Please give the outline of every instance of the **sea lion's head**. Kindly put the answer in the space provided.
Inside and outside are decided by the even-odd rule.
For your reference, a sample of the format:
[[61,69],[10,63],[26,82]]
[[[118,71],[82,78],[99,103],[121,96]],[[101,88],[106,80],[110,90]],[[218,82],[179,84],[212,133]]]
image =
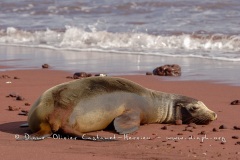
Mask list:
[[176,103],[176,119],[181,119],[184,124],[194,123],[197,124],[208,124],[212,121],[216,119],[217,119],[217,114],[213,111],[209,109],[208,108],[203,102],[195,100],[194,101],[190,101],[186,100],[187,101],[183,101]]

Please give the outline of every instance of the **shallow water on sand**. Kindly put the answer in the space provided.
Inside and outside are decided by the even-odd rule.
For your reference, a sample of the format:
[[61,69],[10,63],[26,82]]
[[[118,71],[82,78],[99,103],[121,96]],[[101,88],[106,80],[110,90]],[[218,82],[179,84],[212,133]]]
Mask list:
[[239,78],[240,80],[239,70],[240,66],[239,62],[232,62],[197,58],[158,56],[151,55],[129,54],[108,53],[94,52],[80,52],[82,53],[71,51],[61,51],[49,49],[21,47],[0,46],[0,64],[4,66],[11,66],[11,68],[0,69],[0,71],[22,69],[40,69],[42,64],[47,63],[51,66],[52,69],[69,71],[73,73],[83,71],[93,73],[105,73],[109,75],[119,75],[140,74],[144,74],[149,71],[151,72],[156,67],[166,64],[179,64],[182,68],[182,75],[179,77],[163,77],[163,79],[170,80],[205,80],[234,85],[240,85]]

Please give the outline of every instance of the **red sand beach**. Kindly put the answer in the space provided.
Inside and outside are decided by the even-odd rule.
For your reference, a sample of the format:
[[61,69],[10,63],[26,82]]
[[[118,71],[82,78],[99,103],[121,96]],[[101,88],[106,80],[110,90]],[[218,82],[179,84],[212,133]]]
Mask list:
[[[202,81],[165,81],[156,76],[135,75],[121,76],[138,83],[148,88],[165,92],[180,94],[196,98],[202,101],[212,110],[218,114],[218,119],[208,125],[198,125],[195,127],[186,127],[189,125],[178,125],[152,124],[141,126],[139,130],[135,133],[127,136],[119,135],[112,131],[101,131],[90,133],[96,135],[108,137],[115,137],[119,141],[109,142],[100,142],[77,140],[66,140],[56,135],[55,137],[40,141],[17,141],[16,139],[19,135],[23,136],[26,133],[31,133],[28,128],[20,128],[19,125],[26,122],[27,117],[22,115],[18,115],[21,109],[28,110],[34,102],[41,94],[45,90],[57,84],[72,80],[65,77],[72,76],[73,73],[61,71],[57,71],[45,69],[38,70],[26,70],[8,71],[0,72],[0,85],[1,89],[0,96],[1,105],[0,114],[0,142],[1,158],[6,160],[15,159],[76,159],[82,158],[83,159],[235,159],[240,159],[240,130],[234,129],[234,125],[240,127],[239,115],[240,111],[240,105],[229,105],[233,100],[240,99],[240,87],[218,84]],[[17,94],[25,98],[20,101],[15,98],[7,97],[10,94]],[[21,108],[15,111],[9,111],[9,106]],[[220,125],[225,125],[226,129],[219,129]],[[166,126],[165,130],[160,128]]]

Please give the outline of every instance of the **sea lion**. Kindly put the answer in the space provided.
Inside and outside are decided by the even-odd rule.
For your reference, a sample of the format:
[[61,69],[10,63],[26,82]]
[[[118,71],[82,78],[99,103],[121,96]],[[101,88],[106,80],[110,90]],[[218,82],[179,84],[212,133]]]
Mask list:
[[104,129],[112,123],[116,131],[120,134],[127,134],[136,131],[141,124],[158,123],[175,123],[176,120],[182,120],[183,123],[207,124],[217,118],[217,114],[206,107],[202,102],[192,98],[180,95],[161,92],[145,88],[129,80],[113,77],[90,77],[88,78],[80,79],[57,85],[45,91],[33,105],[28,114],[28,123],[30,128],[33,133],[30,137],[30,139],[35,140],[43,139],[50,136],[55,132],[60,131],[65,134],[78,136],[81,137],[85,133]]

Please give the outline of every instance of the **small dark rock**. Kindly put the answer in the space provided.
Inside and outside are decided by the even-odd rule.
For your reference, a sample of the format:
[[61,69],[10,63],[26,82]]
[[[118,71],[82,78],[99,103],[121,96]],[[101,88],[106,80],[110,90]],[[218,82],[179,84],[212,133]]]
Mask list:
[[8,110],[11,111],[17,111],[21,108],[14,106],[8,106]]
[[222,125],[218,128],[221,129],[226,129],[228,128],[224,125]]
[[48,64],[43,64],[42,67],[44,69],[46,69],[50,67]]
[[74,72],[73,79],[76,79],[88,77],[88,74],[85,72],[76,72],[75,74]]
[[176,120],[175,123],[177,125],[182,125],[182,120]]
[[206,135],[206,131],[202,131],[198,134],[201,135]]
[[97,76],[104,77],[108,75],[104,74],[95,74],[95,76]]
[[153,73],[151,72],[146,72],[146,75],[153,75]]
[[236,145],[240,145],[240,141],[239,141],[234,144]]
[[187,127],[189,126],[185,127],[185,130],[183,131],[187,131],[194,132],[192,131],[193,127]]
[[183,135],[183,133],[179,133],[176,135]]
[[168,65],[161,66],[154,69],[153,72],[154,75],[165,76],[181,76],[181,68],[180,66],[176,64],[171,64],[173,65],[166,64]]
[[90,72],[89,74],[88,72],[87,77],[92,77],[93,76]]
[[24,112],[21,112],[17,114],[20,115],[27,116],[28,114]]
[[0,78],[4,79],[11,78],[10,76],[6,75],[1,75]]
[[74,78],[72,76],[68,76],[65,78],[72,79]]
[[240,105],[240,100],[235,100],[230,103],[232,105]]
[[232,139],[239,139],[239,136],[232,136]]
[[167,130],[167,126],[164,126],[160,129],[164,130]]
[[197,126],[195,123],[191,123],[187,125],[189,126],[187,127],[193,127],[195,130]]
[[236,130],[240,130],[240,126],[234,126],[233,128]]
[[29,111],[25,109],[22,109],[21,112],[28,113]]
[[218,132],[219,130],[217,128],[213,128],[212,132],[213,131],[214,132]]
[[14,98],[18,96],[17,93],[13,92],[14,93],[11,93],[7,96],[5,97],[10,97]]
[[18,96],[17,95],[16,100],[21,101],[25,99],[21,96]]
[[26,106],[30,106],[30,103],[26,102],[24,105]]
[[19,114],[18,112],[18,115],[22,115],[27,116],[29,111],[27,110],[23,110],[23,108]]
[[14,79],[21,79],[19,78],[15,76]]

